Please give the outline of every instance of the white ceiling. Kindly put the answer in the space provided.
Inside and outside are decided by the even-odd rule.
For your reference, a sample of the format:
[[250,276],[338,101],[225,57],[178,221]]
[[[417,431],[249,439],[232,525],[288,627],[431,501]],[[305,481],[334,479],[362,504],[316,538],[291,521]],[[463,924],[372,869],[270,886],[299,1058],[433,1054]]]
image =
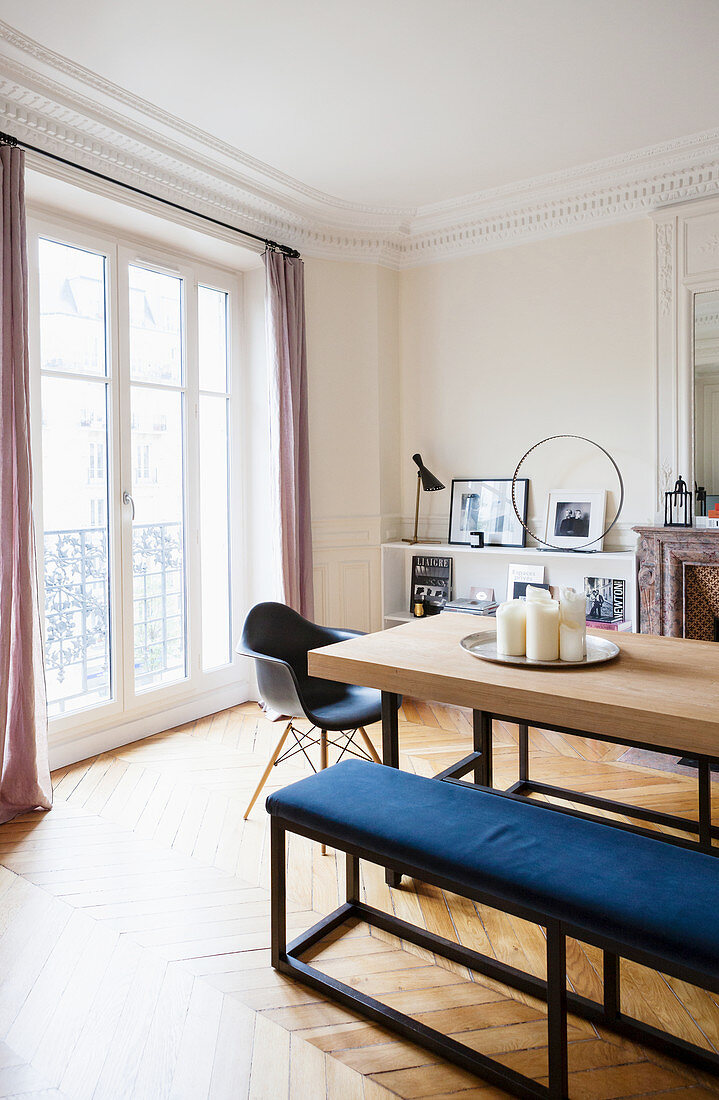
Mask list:
[[360,0],[152,0],[0,0],[0,18],[35,40],[310,187],[347,202],[409,209],[566,169],[719,126],[718,0]]

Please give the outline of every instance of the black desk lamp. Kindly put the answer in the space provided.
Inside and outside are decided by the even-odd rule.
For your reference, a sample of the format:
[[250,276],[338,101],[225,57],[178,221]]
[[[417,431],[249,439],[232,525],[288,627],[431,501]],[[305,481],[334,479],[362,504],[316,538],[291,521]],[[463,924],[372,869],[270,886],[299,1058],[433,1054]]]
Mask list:
[[[427,492],[441,490],[445,488],[444,484],[439,481],[424,465],[420,454],[416,453],[412,457],[418,468],[418,472],[414,529],[414,533],[412,538],[406,538],[402,540],[411,544],[415,544],[419,541],[417,533],[418,531],[418,524],[420,500],[420,488]],[[426,539],[421,541],[432,543],[441,541],[436,539]]]

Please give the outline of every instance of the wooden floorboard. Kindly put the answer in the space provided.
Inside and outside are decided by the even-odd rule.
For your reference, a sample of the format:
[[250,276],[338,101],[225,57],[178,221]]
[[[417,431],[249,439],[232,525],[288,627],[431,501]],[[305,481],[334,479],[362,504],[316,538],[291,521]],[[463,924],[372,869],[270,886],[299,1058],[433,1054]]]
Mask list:
[[[0,1096],[64,1100],[316,1100],[380,1100],[385,1097],[469,1100],[502,1096],[501,1092],[271,970],[269,955],[268,832],[261,798],[247,823],[241,816],[279,730],[254,704],[246,704],[60,770],[54,775],[55,807],[50,814],[29,814],[0,827]],[[533,999],[358,923],[310,952],[315,966],[543,1082],[546,1074],[545,1007]],[[369,903],[453,940],[540,975],[546,962],[542,929],[406,878],[398,891],[387,888],[381,869],[362,864],[361,892]],[[576,789],[690,815],[696,810],[696,787],[688,777],[621,762],[623,747],[534,729],[530,737],[532,775]],[[572,1017],[569,1031],[570,1095],[595,1100],[640,1096],[690,1098],[719,1095],[719,1081]],[[637,966],[623,965],[623,1005],[640,1017],[710,1049],[719,1049],[719,1008],[712,995]],[[430,776],[470,750],[471,715],[457,707],[406,700],[401,715],[401,766]],[[344,869],[337,854],[293,836],[288,847],[289,931],[300,931],[339,903]],[[583,996],[601,997],[601,964],[595,949],[572,941],[568,946],[568,983]],[[517,727],[494,723],[496,785],[507,786],[517,778]],[[301,756],[272,772],[268,792],[308,773]],[[379,730],[368,731],[379,747]]]

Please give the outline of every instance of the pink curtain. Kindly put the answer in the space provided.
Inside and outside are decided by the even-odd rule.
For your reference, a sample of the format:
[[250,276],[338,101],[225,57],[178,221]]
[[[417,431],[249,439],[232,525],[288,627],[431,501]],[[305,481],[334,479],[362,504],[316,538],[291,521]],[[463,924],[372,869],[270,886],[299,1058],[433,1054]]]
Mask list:
[[0,310],[0,824],[31,809],[50,809],[52,794],[47,755],[47,726],[32,509],[32,485],[29,428],[29,373],[27,327],[27,266],[24,194],[24,152],[4,145],[0,149],[1,226]]
[[309,456],[304,291],[304,271],[301,259],[289,257],[278,251],[267,251],[263,257],[266,270],[266,310],[270,381],[270,414],[274,493],[280,542],[280,569],[284,602],[311,620],[314,613],[312,544],[309,475]]

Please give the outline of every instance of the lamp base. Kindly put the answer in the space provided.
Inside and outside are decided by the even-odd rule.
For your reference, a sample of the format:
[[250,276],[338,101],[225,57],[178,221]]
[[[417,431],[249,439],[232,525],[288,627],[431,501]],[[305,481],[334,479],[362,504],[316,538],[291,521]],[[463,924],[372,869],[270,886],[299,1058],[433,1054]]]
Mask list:
[[413,537],[414,538],[404,538],[400,541],[413,545],[420,543],[425,544],[441,544],[442,540],[438,539]]

